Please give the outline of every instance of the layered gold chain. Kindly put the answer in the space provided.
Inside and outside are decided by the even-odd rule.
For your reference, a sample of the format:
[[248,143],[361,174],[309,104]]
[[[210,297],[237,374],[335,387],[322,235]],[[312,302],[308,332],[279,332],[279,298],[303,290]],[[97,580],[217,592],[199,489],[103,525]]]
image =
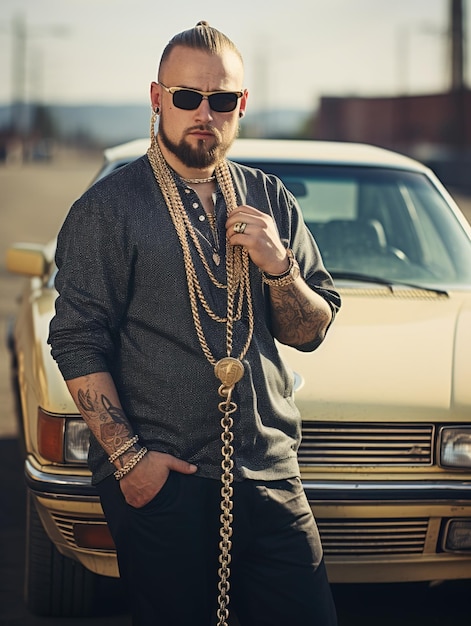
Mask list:
[[[253,334],[254,323],[253,306],[250,284],[249,256],[247,250],[239,246],[233,247],[226,238],[226,285],[217,280],[206,258],[197,234],[185,209],[173,177],[156,140],[151,122],[151,144],[147,153],[155,177],[163,195],[182,248],[189,296],[193,320],[198,339],[205,357],[214,367],[215,374],[221,383],[217,392],[223,399],[217,407],[224,414],[221,419],[222,461],[221,514],[219,570],[218,626],[227,626],[230,582],[229,584],[232,541],[233,477],[233,415],[238,406],[231,398],[235,385],[242,377],[245,371],[242,361],[248,350]],[[227,291],[226,317],[219,316],[211,307],[199,282],[191,251],[192,243],[196,250],[205,270],[213,285]],[[198,302],[211,320],[226,324],[226,356],[218,360],[210,349],[202,327]],[[238,205],[227,162],[223,160],[215,167],[215,175],[226,203],[227,215]],[[237,358],[232,356],[234,322],[242,317],[245,303],[247,312],[248,326],[247,338]]]

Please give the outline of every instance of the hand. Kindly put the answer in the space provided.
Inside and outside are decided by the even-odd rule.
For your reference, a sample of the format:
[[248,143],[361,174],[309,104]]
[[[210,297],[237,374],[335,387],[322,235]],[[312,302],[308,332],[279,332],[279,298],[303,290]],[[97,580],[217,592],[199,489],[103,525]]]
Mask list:
[[[286,271],[289,265],[286,249],[281,240],[276,225],[271,216],[247,205],[242,205],[233,210],[226,221],[226,235],[232,246],[241,245],[247,250],[252,261],[262,270],[270,274],[279,275]],[[234,227],[238,222],[246,225],[243,232],[234,232]]]
[[166,481],[171,470],[186,474],[191,474],[197,471],[197,467],[187,462],[167,454],[154,451],[149,451],[135,467],[126,475],[121,479],[120,484],[121,489],[127,503],[136,508],[140,508],[144,506],[154,498],[162,488]]

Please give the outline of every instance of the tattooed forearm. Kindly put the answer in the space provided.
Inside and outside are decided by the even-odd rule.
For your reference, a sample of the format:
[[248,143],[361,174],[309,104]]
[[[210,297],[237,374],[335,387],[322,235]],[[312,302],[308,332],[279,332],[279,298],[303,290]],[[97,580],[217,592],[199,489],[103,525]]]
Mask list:
[[314,340],[323,338],[331,318],[330,308],[323,298],[311,290],[306,284],[302,282],[302,289],[294,283],[286,287],[278,288],[274,287],[270,288],[273,317],[274,334],[280,342],[293,346],[305,344]]
[[121,408],[112,405],[106,396],[102,395],[101,398],[105,412],[101,414],[100,418],[102,423],[100,429],[102,441],[110,448],[114,451],[118,449],[132,436],[130,430],[129,424]]
[[89,416],[89,418],[98,417],[100,424],[100,436],[101,440],[107,449],[114,451],[118,449],[131,437],[129,424],[123,411],[120,407],[114,406],[106,396],[95,394],[92,399],[90,390],[79,389],[77,393],[81,411]]
[[[130,440],[134,434],[132,427],[120,405],[114,384],[110,376],[105,373],[99,373],[68,381],[68,386],[81,413],[94,435],[109,455],[120,449],[124,443]],[[133,446],[116,462],[120,464],[124,462],[129,454],[136,453],[137,448]]]

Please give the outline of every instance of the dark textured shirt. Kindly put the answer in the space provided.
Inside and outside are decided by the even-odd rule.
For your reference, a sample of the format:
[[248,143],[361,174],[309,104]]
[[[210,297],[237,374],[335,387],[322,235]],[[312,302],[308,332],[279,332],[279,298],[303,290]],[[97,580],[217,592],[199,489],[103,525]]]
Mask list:
[[[50,325],[51,350],[65,380],[107,370],[113,376],[124,411],[143,445],[196,464],[199,476],[220,479],[221,439],[219,382],[199,343],[191,310],[181,246],[167,207],[145,155],[95,184],[73,205],[59,233],[56,260],[58,268],[56,314]],[[281,479],[298,475],[297,451],[301,435],[300,417],[293,398],[293,374],[281,360],[271,329],[269,293],[255,264],[249,263],[255,323],[251,345],[243,361],[246,372],[232,395],[238,407],[234,417],[234,478]],[[341,302],[322,263],[317,246],[304,223],[295,198],[276,177],[230,162],[238,203],[250,205],[273,216],[282,239],[293,250],[306,282],[330,303],[334,315]],[[207,258],[219,281],[225,283],[225,231],[226,209],[221,192],[217,190],[215,208],[219,240],[215,241],[197,194],[175,177],[182,200]],[[191,250],[199,281],[211,308],[222,317],[226,316],[227,293],[213,285],[195,250]],[[200,318],[207,342],[216,360],[226,356],[226,324],[214,321],[200,309]],[[95,484],[115,470],[92,435],[89,462]],[[233,325],[233,355],[238,357],[247,338],[248,322],[246,314]],[[305,351],[315,350],[319,341],[298,348]],[[213,259],[215,250],[222,258],[217,266]]]

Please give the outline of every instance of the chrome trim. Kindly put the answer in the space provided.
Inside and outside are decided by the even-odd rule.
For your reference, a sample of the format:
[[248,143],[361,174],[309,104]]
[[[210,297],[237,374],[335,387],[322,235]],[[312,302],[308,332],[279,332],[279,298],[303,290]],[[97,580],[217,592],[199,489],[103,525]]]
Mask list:
[[91,476],[65,475],[53,474],[37,468],[32,464],[31,460],[26,458],[24,467],[25,477],[28,488],[37,494],[46,497],[61,499],[75,499],[98,500],[98,496],[91,482]]
[[374,501],[378,500],[391,502],[392,500],[401,501],[409,501],[414,500],[418,502],[434,500],[461,500],[471,505],[471,481],[427,481],[423,480],[398,482],[368,481],[363,482],[347,481],[315,481],[302,479],[302,483],[308,499],[318,501],[331,501],[348,500],[357,501],[362,499]]
[[[401,482],[397,481],[315,481],[302,479],[303,487],[309,497],[316,500],[333,500],[341,496],[349,499],[356,500],[363,498],[391,500],[391,499],[406,500],[413,498],[420,500],[435,498],[447,499],[460,497],[466,500],[471,500],[471,481],[453,481],[449,480],[435,481],[428,481],[422,480]],[[25,461],[25,474],[28,487],[39,494],[60,498],[75,497],[79,496],[96,499],[97,495],[91,481],[91,476],[65,475],[52,474],[36,468],[27,457]]]
[[367,491],[371,490],[399,491],[422,490],[430,491],[437,490],[451,490],[449,491],[464,490],[469,491],[471,496],[471,481],[465,481],[461,482],[453,481],[427,481],[421,480],[417,481],[397,482],[387,482],[371,481],[367,482],[339,481],[327,481],[319,482],[315,481],[303,480],[303,485],[305,489],[328,490],[336,489],[347,490],[362,490]]

